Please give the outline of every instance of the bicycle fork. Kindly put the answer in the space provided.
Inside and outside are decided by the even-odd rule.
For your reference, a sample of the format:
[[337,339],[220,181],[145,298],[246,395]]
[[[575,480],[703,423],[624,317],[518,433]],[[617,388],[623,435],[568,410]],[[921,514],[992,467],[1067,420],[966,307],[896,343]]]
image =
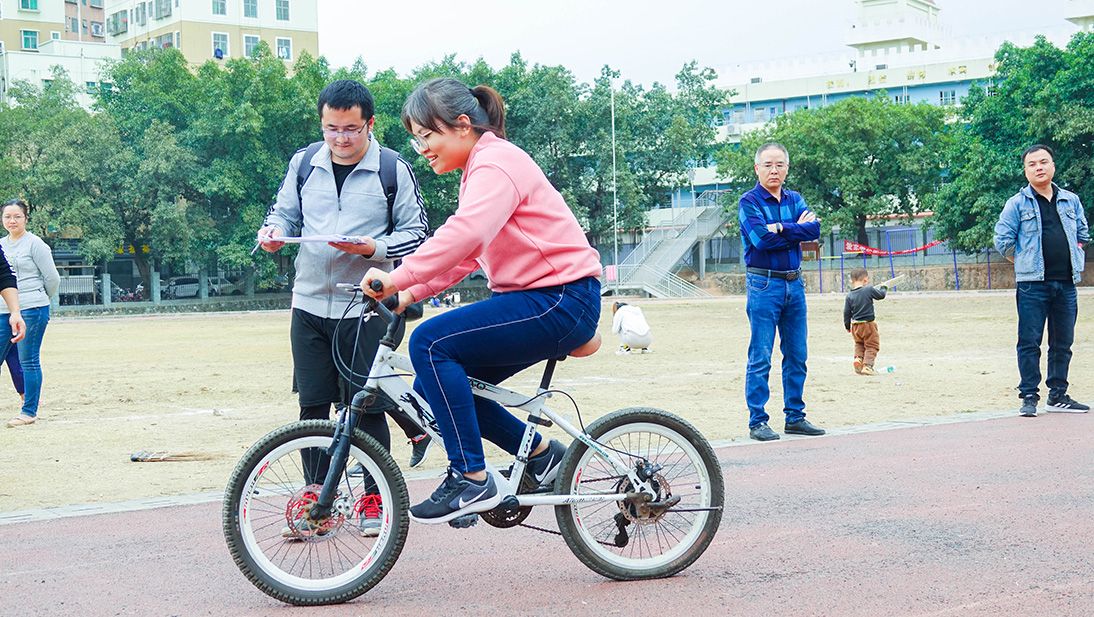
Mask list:
[[[349,450],[358,415],[351,405],[351,409],[343,409],[338,417],[334,436],[331,444],[327,447],[325,454],[330,457],[330,464],[318,500],[310,509],[308,518],[315,522],[325,522],[331,515],[333,505],[336,498],[338,485],[345,471],[349,455]],[[356,398],[364,393],[358,393],[354,398],[353,402],[355,407],[359,402]]]

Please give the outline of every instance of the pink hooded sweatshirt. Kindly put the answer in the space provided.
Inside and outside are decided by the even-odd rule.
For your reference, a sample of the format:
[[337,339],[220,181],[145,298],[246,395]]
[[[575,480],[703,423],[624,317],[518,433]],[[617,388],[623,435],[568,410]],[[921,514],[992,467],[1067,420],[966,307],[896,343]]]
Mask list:
[[471,151],[461,179],[457,211],[432,236],[391,273],[394,286],[407,290],[418,300],[440,293],[481,266],[491,289],[498,292],[525,290],[565,284],[589,276],[601,276],[599,253],[590,246],[575,216],[532,158],[518,147],[486,131]]

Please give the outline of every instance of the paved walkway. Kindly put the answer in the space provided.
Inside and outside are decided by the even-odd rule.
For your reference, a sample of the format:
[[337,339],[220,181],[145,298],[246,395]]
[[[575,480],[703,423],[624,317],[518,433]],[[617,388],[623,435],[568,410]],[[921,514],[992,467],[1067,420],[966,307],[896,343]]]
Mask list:
[[[250,585],[233,565],[222,540],[218,494],[6,513],[0,516],[0,615],[138,615],[145,616],[254,615],[563,615],[672,613],[686,615],[965,616],[1084,616],[1094,614],[1094,466],[1094,415],[1052,414],[1029,420],[1006,410],[836,429],[824,438],[787,438],[767,444],[738,440],[716,444],[727,482],[726,511],[721,530],[706,554],[687,571],[671,579],[633,583],[609,582],[581,566],[558,537],[522,528],[498,531],[483,524],[461,532],[445,526],[413,525],[400,560],[382,583],[357,601],[337,607],[295,608],[273,601]],[[436,485],[435,471],[410,481],[411,500],[424,498]],[[540,508],[528,522],[554,528],[552,511]]]

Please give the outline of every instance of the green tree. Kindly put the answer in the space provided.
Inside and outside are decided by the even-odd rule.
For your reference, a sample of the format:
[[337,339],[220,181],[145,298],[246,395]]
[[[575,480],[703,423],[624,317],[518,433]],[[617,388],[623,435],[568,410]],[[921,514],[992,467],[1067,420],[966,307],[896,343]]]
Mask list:
[[941,154],[950,138],[946,129],[947,110],[926,104],[898,105],[882,92],[874,97],[852,97],[823,108],[797,111],[780,117],[765,129],[746,136],[738,147],[725,148],[720,155],[719,172],[739,179],[747,187],[756,182],[753,168],[755,150],[765,141],[776,141],[786,146],[790,154],[790,171],[786,187],[799,191],[820,216],[825,230],[838,226],[843,237],[866,243],[865,229],[868,217],[895,214],[912,214],[924,208],[923,200],[934,192],[941,183]]
[[1006,42],[996,53],[997,73],[988,86],[974,85],[964,100],[960,118],[964,121],[948,153],[948,182],[930,203],[935,214],[931,222],[953,249],[975,251],[991,246],[994,227],[1005,201],[1026,184],[1019,158],[1022,150],[1035,143],[1047,144],[1056,151],[1057,183],[1077,193],[1089,208],[1094,195],[1094,32],[1080,32],[1073,37],[1065,49],[1059,49],[1040,36],[1031,47],[1021,48]]

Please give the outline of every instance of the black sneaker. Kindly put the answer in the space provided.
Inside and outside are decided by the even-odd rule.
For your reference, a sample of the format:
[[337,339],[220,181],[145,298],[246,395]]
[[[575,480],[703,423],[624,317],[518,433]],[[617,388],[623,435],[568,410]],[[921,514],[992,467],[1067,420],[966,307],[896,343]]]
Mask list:
[[430,498],[410,508],[410,518],[415,521],[430,524],[443,523],[465,514],[481,512],[492,509],[500,503],[502,497],[492,476],[488,474],[485,482],[479,483],[470,480],[450,467],[444,481],[433,493]]
[[[784,433],[788,434],[812,436],[819,436],[825,434],[825,430],[812,425],[806,418],[793,423],[788,423],[784,425]],[[870,367],[864,367],[863,374],[867,374],[865,369]]]
[[750,438],[759,441],[771,441],[780,439],[780,436],[771,429],[769,427],[766,423],[761,423],[750,429]]
[[526,471],[537,486],[548,486],[554,482],[563,457],[567,451],[567,447],[555,439],[551,439],[547,449],[539,454],[529,458]]
[[432,445],[433,441],[431,437],[427,434],[423,434],[410,440],[412,447],[412,453],[409,464],[411,468],[419,466],[425,459]]
[[1037,413],[1037,406],[1038,398],[1035,396],[1028,396],[1024,398],[1020,411],[1020,416],[1025,417],[1036,417]]
[[1045,412],[1074,413],[1086,413],[1090,410],[1089,406],[1078,402],[1070,398],[1068,395],[1065,394],[1056,398],[1050,397],[1045,408]]

